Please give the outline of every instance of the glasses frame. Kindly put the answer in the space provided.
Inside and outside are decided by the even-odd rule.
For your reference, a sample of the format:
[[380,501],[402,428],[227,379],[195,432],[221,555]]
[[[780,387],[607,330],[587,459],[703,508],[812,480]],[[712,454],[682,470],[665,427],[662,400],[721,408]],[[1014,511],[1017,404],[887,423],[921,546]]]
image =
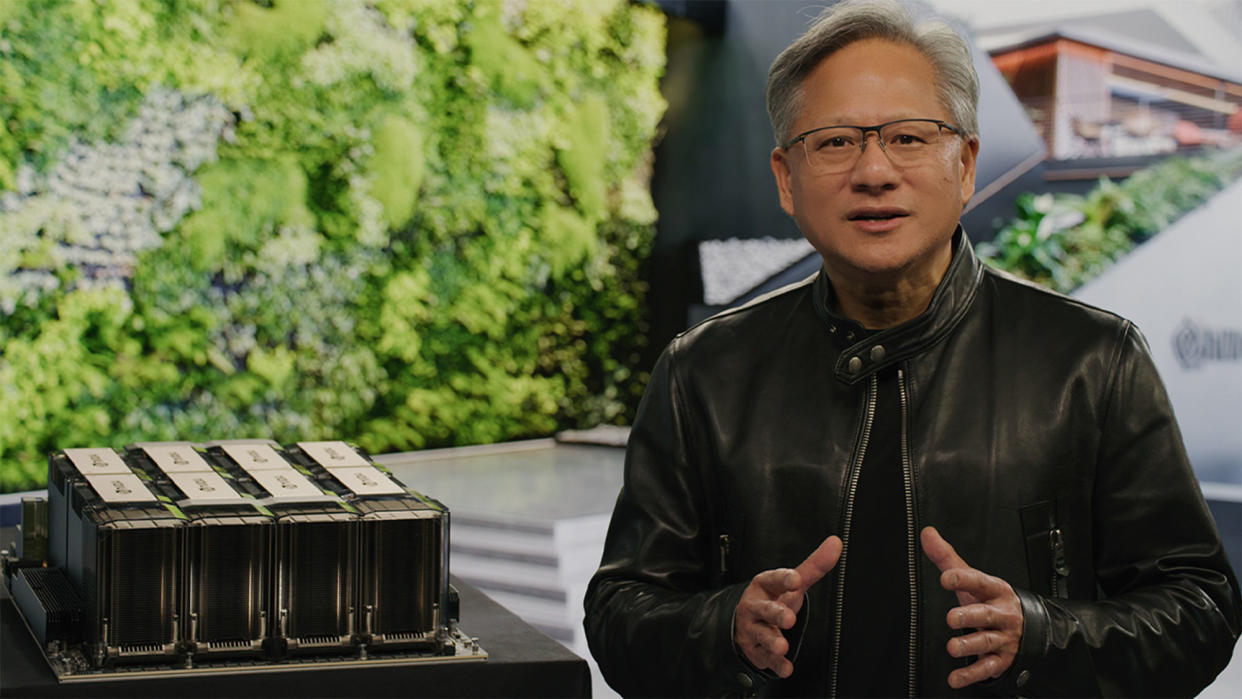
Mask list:
[[[864,151],[869,141],[867,133],[875,131],[880,148],[891,161],[892,156],[888,154],[886,146],[879,132],[884,128],[894,124],[910,122],[923,122],[936,124],[939,128],[948,130],[958,136],[962,137],[966,135],[963,129],[953,124],[941,120],[928,118],[903,118],[871,126],[847,124],[836,124],[819,127],[800,133],[782,147],[787,151],[801,141],[808,166],[810,166],[810,155],[806,147],[806,138],[810,135],[823,130],[838,128],[847,128],[860,129],[862,136],[859,145],[859,158]],[[856,159],[850,166],[840,171],[845,172],[858,163]]]

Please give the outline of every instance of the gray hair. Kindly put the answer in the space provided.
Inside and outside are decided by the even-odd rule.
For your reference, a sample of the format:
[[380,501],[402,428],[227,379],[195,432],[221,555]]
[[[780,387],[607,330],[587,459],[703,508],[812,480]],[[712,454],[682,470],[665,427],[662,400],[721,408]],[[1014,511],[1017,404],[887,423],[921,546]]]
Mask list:
[[824,59],[836,51],[859,40],[877,38],[912,46],[928,59],[938,77],[938,97],[953,121],[968,136],[978,135],[977,112],[979,85],[968,43],[944,21],[934,20],[917,24],[906,9],[893,0],[843,1],[819,14],[807,31],[777,57],[770,67],[766,90],[767,109],[777,144],[783,146],[792,135],[791,130],[803,103],[802,84],[806,76]]

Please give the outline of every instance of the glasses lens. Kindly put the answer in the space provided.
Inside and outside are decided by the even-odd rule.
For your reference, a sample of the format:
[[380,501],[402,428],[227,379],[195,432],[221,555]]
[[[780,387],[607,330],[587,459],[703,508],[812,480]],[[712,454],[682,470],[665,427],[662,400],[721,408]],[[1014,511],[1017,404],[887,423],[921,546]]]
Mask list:
[[941,136],[941,129],[937,123],[923,120],[907,120],[886,125],[880,132],[879,136],[889,157],[898,165],[912,165],[920,163],[937,151]]
[[[943,137],[942,130],[938,122],[923,119],[912,119],[889,123],[879,130],[878,135],[884,151],[895,165],[905,167],[921,164],[938,152]],[[863,148],[866,132],[860,127],[843,126],[823,129],[807,134],[803,140],[808,162],[812,171],[821,174],[839,173],[851,169],[858,160]]]
[[852,127],[837,127],[816,131],[806,136],[804,142],[809,165],[813,171],[821,173],[839,172],[849,169],[857,159],[861,151],[862,130]]

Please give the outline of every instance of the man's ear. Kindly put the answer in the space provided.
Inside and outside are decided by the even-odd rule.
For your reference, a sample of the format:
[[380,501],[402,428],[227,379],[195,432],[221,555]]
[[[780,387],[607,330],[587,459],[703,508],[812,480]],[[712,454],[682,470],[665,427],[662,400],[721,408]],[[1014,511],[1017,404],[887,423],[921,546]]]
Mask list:
[[778,146],[770,154],[770,164],[778,189],[781,208],[790,216],[794,217],[794,202],[792,190],[792,177],[788,160],[789,154],[787,150]]
[[961,203],[964,208],[975,192],[975,184],[976,164],[980,143],[978,136],[972,136],[962,139],[960,154],[962,168],[961,173]]

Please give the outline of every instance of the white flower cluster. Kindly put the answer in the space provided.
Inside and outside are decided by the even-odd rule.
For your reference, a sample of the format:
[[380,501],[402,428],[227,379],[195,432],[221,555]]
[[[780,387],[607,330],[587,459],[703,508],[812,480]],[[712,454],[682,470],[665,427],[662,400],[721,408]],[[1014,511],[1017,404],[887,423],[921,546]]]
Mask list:
[[[355,318],[348,308],[360,295],[366,283],[365,274],[375,261],[376,253],[360,247],[347,255],[325,254],[308,264],[287,264],[262,255],[254,259],[243,284],[222,286],[213,284],[200,290],[202,295],[192,299],[192,305],[211,309],[218,319],[209,334],[210,344],[226,353],[228,362],[242,367],[252,351],[276,337],[310,356],[327,357],[339,352],[338,346],[348,345],[353,335]],[[272,246],[296,245],[315,233],[292,229],[281,234],[282,241]],[[271,337],[261,340],[260,332],[266,333]]]
[[186,214],[200,206],[201,190],[191,175],[201,164],[215,159],[219,139],[232,137],[233,115],[212,96],[188,97],[173,89],[153,88],[117,143],[92,144],[74,143],[61,160],[43,176],[37,176],[27,164],[18,169],[17,190],[0,196],[0,254],[0,289],[0,308],[10,313],[25,294],[28,301],[58,286],[57,270],[71,265],[81,271],[78,286],[113,286],[131,276],[138,252],[161,245],[162,234],[173,228]]
[[354,144],[347,152],[346,156],[334,164],[335,175],[348,181],[348,199],[352,207],[351,212],[357,224],[356,240],[362,245],[376,249],[388,241],[388,226],[384,218],[382,204],[372,196],[374,174],[364,166],[376,154],[370,129],[346,124],[343,134]]
[[378,248],[388,241],[388,227],[383,215],[383,207],[372,195],[372,179],[359,175],[349,177],[349,197],[358,224],[356,238],[361,245],[372,248]]
[[327,87],[368,73],[381,88],[394,93],[409,89],[417,72],[416,47],[408,35],[389,26],[381,13],[360,0],[333,3],[327,27],[334,39],[306,53],[302,60],[302,66],[314,84]]
[[488,106],[485,116],[485,127],[486,141],[482,145],[485,150],[487,160],[492,164],[489,174],[489,184],[496,185],[505,184],[508,180],[517,179],[519,186],[524,183],[513,175],[530,175],[534,172],[545,171],[548,165],[546,156],[550,144],[559,147],[565,147],[569,144],[565,135],[555,132],[555,127],[561,126],[543,111],[514,110],[493,103]]

